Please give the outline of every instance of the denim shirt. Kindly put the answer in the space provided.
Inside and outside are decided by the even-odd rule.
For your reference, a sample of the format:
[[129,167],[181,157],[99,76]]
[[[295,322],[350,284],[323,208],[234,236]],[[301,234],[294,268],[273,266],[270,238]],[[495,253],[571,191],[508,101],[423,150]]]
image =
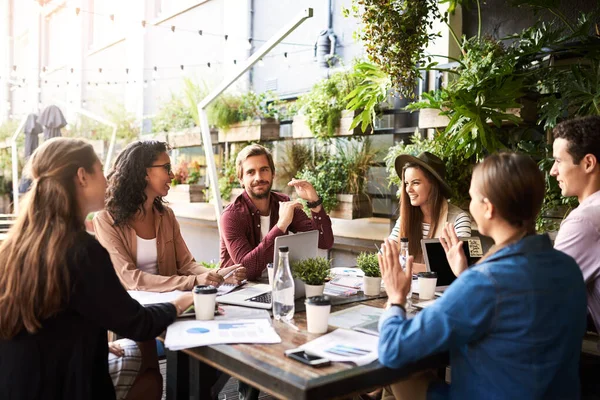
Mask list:
[[582,340],[586,326],[586,293],[581,271],[571,257],[554,249],[547,235],[532,235],[500,250],[483,262],[462,273],[436,302],[409,321],[400,307],[392,307],[380,318],[379,361],[389,368],[398,368],[435,353],[449,351],[451,363],[451,386],[431,385],[428,392],[428,398],[480,399],[579,399],[580,395],[578,371]]

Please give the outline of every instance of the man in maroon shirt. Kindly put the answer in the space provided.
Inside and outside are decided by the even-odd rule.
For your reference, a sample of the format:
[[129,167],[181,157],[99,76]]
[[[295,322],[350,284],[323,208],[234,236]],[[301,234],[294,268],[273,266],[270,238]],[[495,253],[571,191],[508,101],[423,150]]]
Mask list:
[[312,218],[308,217],[302,209],[302,204],[299,200],[291,201],[289,197],[283,194],[271,191],[275,170],[272,156],[269,150],[257,144],[246,147],[237,155],[236,164],[238,178],[245,191],[239,196],[224,211],[221,217],[221,240],[220,245],[221,269],[236,264],[241,264],[246,268],[248,280],[255,280],[260,277],[269,262],[273,262],[274,244],[275,238],[292,232],[319,231],[319,248],[328,249],[332,247],[334,241],[330,218],[321,206],[321,199],[312,185],[307,181],[294,179],[287,184],[294,187],[299,198],[305,200],[311,210]]

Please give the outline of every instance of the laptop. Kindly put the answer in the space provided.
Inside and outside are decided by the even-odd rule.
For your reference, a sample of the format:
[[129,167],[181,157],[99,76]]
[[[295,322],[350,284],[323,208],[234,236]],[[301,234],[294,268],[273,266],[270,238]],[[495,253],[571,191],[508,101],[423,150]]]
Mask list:
[[[276,266],[279,260],[278,248],[287,245],[289,249],[290,265],[295,261],[316,257],[318,249],[318,240],[319,234],[318,230],[311,231],[276,237],[274,245],[274,265]],[[237,305],[256,308],[270,309],[272,305],[271,292],[271,286],[267,284],[257,284],[217,297],[217,302],[220,303]],[[295,279],[295,299],[305,296],[305,287],[302,281]],[[268,274],[265,267],[264,275]]]
[[[421,239],[422,251],[427,271],[432,271],[437,273],[437,279],[436,294],[441,294],[456,278],[447,260],[444,249],[439,239]],[[470,266],[476,263],[483,255],[480,237],[466,237],[458,239],[463,241],[463,249],[467,259],[467,264]]]

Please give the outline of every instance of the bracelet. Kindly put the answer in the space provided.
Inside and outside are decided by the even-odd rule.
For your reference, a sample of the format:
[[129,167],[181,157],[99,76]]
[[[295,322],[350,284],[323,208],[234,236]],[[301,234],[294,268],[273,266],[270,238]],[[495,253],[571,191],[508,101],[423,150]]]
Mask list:
[[312,202],[308,202],[306,203],[307,207],[311,209],[316,207],[322,204],[323,200],[319,195],[318,198],[316,201]]

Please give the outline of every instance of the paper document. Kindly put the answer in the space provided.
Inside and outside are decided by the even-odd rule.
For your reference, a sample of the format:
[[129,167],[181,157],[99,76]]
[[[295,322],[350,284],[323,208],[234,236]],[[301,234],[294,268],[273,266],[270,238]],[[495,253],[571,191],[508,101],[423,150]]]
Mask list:
[[354,331],[342,329],[338,329],[333,332],[322,336],[301,346],[307,353],[312,354],[326,358],[332,361],[343,362],[352,362],[359,366],[366,365],[378,359],[378,337]]
[[129,295],[143,305],[170,302],[176,300],[180,296],[187,292],[176,290],[174,291],[161,293],[157,292],[141,291],[128,291]]
[[270,320],[271,317],[268,311],[263,309],[257,309],[231,305],[219,304],[219,311],[223,313],[215,316],[215,320],[223,320],[256,319],[266,319]]
[[222,321],[217,320],[209,321],[179,321],[172,324],[168,327],[164,345],[171,350],[180,350],[195,347],[218,344],[251,343],[280,343],[281,339],[272,326],[270,320],[264,319],[242,319]]
[[339,286],[344,287],[355,289],[362,289],[363,283],[363,277],[354,277],[350,276],[336,275],[330,281],[331,284]]
[[359,289],[354,289],[346,287],[340,286],[335,285],[329,282],[325,283],[324,294],[325,295],[337,297],[347,297],[352,296],[358,294]]
[[340,328],[351,329],[357,326],[372,322],[378,321],[380,316],[384,313],[384,309],[363,305],[359,305],[339,311],[330,314],[328,324]]

